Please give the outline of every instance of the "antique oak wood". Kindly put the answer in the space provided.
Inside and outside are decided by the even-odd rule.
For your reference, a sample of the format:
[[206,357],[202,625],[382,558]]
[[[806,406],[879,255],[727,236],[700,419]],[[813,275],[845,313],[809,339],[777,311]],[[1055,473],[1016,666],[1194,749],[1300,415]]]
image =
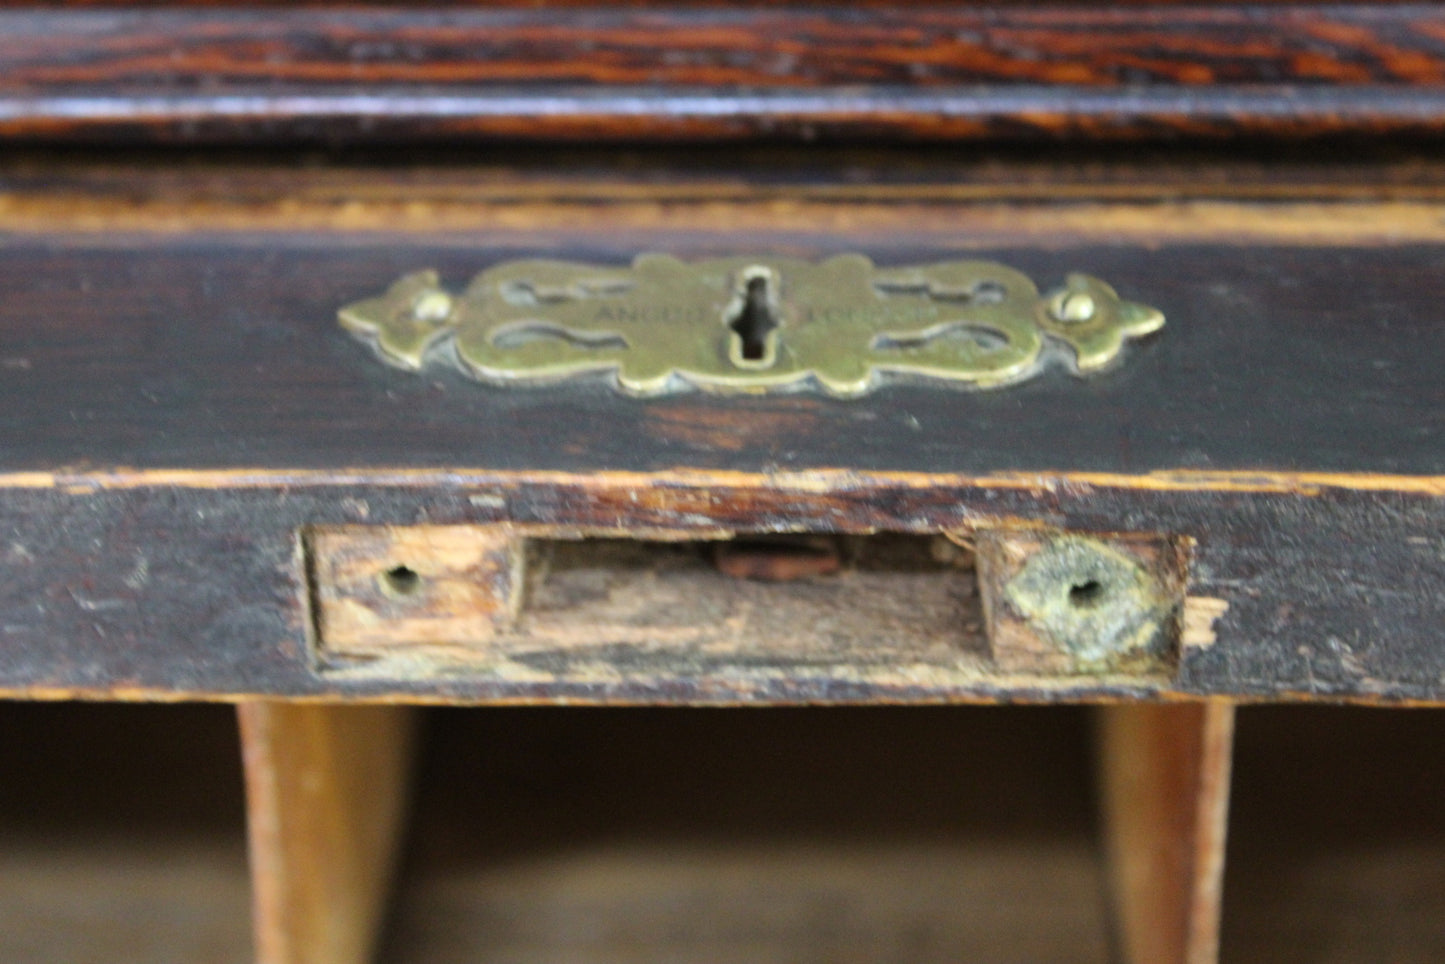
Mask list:
[[[12,234],[5,257],[6,499],[15,564],[5,622],[13,639],[52,639],[50,647],[7,649],[4,684],[12,693],[429,694],[448,699],[542,698],[659,699],[663,691],[639,679],[549,688],[480,677],[384,679],[318,673],[311,661],[297,528],[325,523],[518,522],[555,526],[685,528],[705,505],[706,528],[767,529],[779,524],[847,533],[879,528],[920,533],[1019,516],[1084,530],[1163,530],[1196,539],[1191,596],[1224,601],[1210,644],[1189,648],[1173,687],[1194,694],[1324,694],[1361,699],[1434,699],[1442,668],[1433,641],[1441,463],[1433,366],[1440,251],[1433,243],[1390,244],[1386,235],[1364,244],[1173,243],[1177,210],[1095,201],[1093,222],[1129,240],[1107,244],[1086,229],[1072,242],[1067,208],[1040,205],[1030,217],[1060,216],[1046,249],[988,242],[989,210],[916,191],[931,220],[895,222],[891,201],[819,198],[814,208],[855,217],[847,242],[885,263],[929,259],[968,244],[1049,280],[1081,265],[1166,308],[1171,325],[1110,375],[1082,383],[1061,372],[1005,392],[969,394],[900,387],[847,403],[804,394],[739,400],[687,394],[646,402],[620,397],[601,383],[507,392],[441,370],[416,377],[384,367],[334,325],[335,308],[416,267],[437,266],[454,285],[492,260],[542,251],[616,262],[653,247],[698,255],[746,247],[816,256],[840,249],[831,232],[805,231],[769,200],[673,202],[661,220],[621,205],[607,235],[534,217],[538,201],[479,207],[463,218],[501,213],[507,230],[340,234],[237,227],[203,235],[131,214],[132,234]],[[941,699],[950,691],[915,682],[877,690],[801,678],[780,690],[693,682],[671,693],[686,699]],[[1074,680],[1060,688],[1008,687],[1037,697],[1138,692],[1130,683]],[[1397,209],[1432,216],[1431,187]],[[1357,214],[1348,202],[1329,211],[1347,233]],[[172,656],[181,641],[201,647],[181,663]],[[954,698],[999,692],[985,680]],[[150,602],[157,580],[182,590]],[[735,219],[714,221],[718,202],[734,206]]]
[[[867,926],[898,926],[910,959],[949,958],[948,934],[1020,959],[1102,960],[1109,931],[1122,961],[1207,964],[1218,956],[1236,705],[1254,701],[1445,704],[1445,446],[1439,358],[1445,353],[1445,173],[1428,140],[1445,133],[1445,12],[1413,3],[732,4],[704,2],[293,5],[94,2],[0,6],[0,697],[22,700],[221,700],[238,704],[252,875],[254,952],[264,964],[463,959],[525,945],[551,915],[574,954],[596,949],[583,934],[655,930],[694,954],[727,940],[868,953]],[[533,256],[620,267],[645,250],[682,257],[822,258],[857,251],[885,267],[982,257],[1020,269],[1047,291],[1082,270],[1163,311],[1168,324],[1087,379],[1058,358],[1029,382],[980,392],[904,380],[847,401],[814,392],[625,396],[603,376],[518,389],[480,383],[437,358],[418,373],[390,368],[337,324],[336,310],[428,267],[455,293],[480,269]],[[1287,819],[1330,858],[1303,874],[1328,906],[1329,859],[1364,879],[1339,892],[1425,910],[1440,826],[1425,777],[1391,797],[1380,744],[1320,727],[1331,747],[1374,757],[1355,782],[1292,772],[1295,748],[1242,743],[1246,835],[1233,930],[1241,960],[1270,943],[1249,929],[1305,933],[1282,900],[1303,845],[1257,811],[1346,811],[1355,830],[1368,797],[1412,837],[1331,834],[1329,818]],[[1111,661],[1060,649],[1008,596],[1021,566],[1063,543],[1145,564],[1164,639]],[[411,775],[415,705],[584,704],[638,709],[431,711],[427,767]],[[1093,703],[1097,820],[1090,821],[1079,708],[963,710],[961,703]],[[1428,920],[1416,942],[1377,937],[1363,956],[1441,956]],[[0,760],[64,742],[26,729],[22,713],[0,735]],[[751,716],[644,707],[828,705]],[[6,843],[0,865],[22,868],[16,894],[49,877]],[[705,840],[752,810],[769,837]],[[1401,728],[1412,765],[1433,758],[1426,731]],[[1056,587],[1089,607],[1091,582],[1071,576]],[[48,943],[0,934],[0,954]],[[0,785],[0,841],[16,816]],[[230,153],[180,154],[175,144],[223,145]],[[386,939],[395,867],[403,890]]]
[[679,5],[494,8],[428,7],[209,10],[198,8],[0,10],[0,136],[161,141],[362,140],[403,137],[618,140],[844,136],[944,139],[1033,136],[1091,138],[1279,134],[1440,132],[1445,100],[1445,14],[1430,4],[1234,5],[1208,6],[771,6],[751,9]]

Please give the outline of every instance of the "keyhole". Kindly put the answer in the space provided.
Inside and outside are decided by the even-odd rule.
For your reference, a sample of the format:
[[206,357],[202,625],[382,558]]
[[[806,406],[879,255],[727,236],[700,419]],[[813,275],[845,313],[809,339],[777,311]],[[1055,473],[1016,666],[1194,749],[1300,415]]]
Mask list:
[[743,304],[735,317],[729,323],[730,328],[740,339],[740,358],[746,361],[764,361],[767,356],[767,343],[769,333],[778,327],[778,321],[770,303],[768,277],[756,276],[748,280]]

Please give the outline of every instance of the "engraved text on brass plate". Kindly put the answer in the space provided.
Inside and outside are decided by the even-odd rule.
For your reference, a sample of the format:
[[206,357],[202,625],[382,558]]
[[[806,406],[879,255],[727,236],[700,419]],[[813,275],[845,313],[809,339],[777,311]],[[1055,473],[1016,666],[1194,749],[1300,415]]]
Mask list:
[[374,346],[384,360],[401,368],[421,369],[432,359],[449,359],[477,378],[496,383],[546,382],[589,373],[615,373],[616,385],[630,394],[653,395],[690,386],[713,391],[764,391],[815,387],[835,396],[859,396],[892,377],[935,380],[988,388],[1024,381],[1057,357],[1080,376],[1103,369],[1118,357],[1126,340],[1159,330],[1165,319],[1157,309],[1121,299],[1108,284],[1085,274],[1070,274],[1062,288],[1043,295],[1027,276],[999,262],[957,261],[881,269],[861,254],[847,254],[815,263],[791,258],[725,258],[691,262],[660,254],[644,254],[625,269],[538,259],[505,262],[479,273],[459,296],[442,289],[435,271],[421,271],[401,277],[381,296],[347,305],[338,314],[343,327]]

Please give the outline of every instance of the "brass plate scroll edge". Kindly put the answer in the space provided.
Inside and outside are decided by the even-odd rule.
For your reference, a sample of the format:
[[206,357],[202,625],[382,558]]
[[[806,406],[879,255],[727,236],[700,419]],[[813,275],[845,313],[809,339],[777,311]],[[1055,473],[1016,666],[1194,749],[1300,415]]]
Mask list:
[[496,384],[539,384],[609,373],[620,390],[645,397],[692,388],[706,391],[754,393],[812,388],[837,397],[856,397],[892,380],[921,380],[991,390],[1038,375],[1055,357],[1081,378],[1115,364],[1128,341],[1153,333],[1165,325],[1162,311],[1121,298],[1108,283],[1084,273],[1071,273],[1061,287],[1042,294],[1028,276],[996,261],[964,260],[880,269],[861,253],[840,255],[816,262],[783,257],[736,257],[687,262],[666,254],[642,254],[626,268],[541,259],[504,261],[477,274],[461,294],[449,293],[434,270],[413,271],[394,282],[383,295],[348,304],[339,311],[340,324],[389,364],[416,372],[443,358],[478,380]]

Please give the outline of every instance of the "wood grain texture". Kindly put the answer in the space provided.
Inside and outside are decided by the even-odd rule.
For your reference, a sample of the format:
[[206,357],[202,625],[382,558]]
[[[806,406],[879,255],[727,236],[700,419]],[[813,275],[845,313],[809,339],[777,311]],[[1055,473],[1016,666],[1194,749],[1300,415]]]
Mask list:
[[305,537],[318,646],[326,656],[375,656],[390,650],[405,651],[431,642],[482,648],[515,617],[522,593],[524,543],[504,529],[430,526],[391,527],[355,526],[311,529]]
[[505,235],[535,237],[552,246],[567,237],[635,235],[640,243],[671,244],[678,235],[736,239],[797,234],[907,237],[917,244],[983,251],[1018,245],[1212,243],[1330,247],[1445,242],[1445,166],[1428,156],[1384,148],[1358,156],[1364,147],[1274,149],[1262,156],[1081,146],[1040,157],[1036,150],[994,150],[967,158],[943,144],[881,149],[718,145],[664,150],[581,151],[542,148],[434,153],[419,149],[325,162],[307,153],[245,159],[212,152],[107,152],[103,159],[77,150],[16,152],[0,162],[0,232],[19,235],[343,234],[351,238],[431,237],[449,244],[478,245]]
[[583,7],[566,10],[445,8],[297,9],[0,10],[0,134],[51,139],[104,136],[147,140],[364,139],[405,137],[609,140],[881,135],[931,138],[1288,134],[1441,130],[1445,111],[1445,14],[1433,5],[914,7]]
[[[452,702],[743,703],[1054,701],[1132,698],[1163,694],[1380,701],[1441,701],[1445,658],[1438,644],[1445,565],[1445,516],[1438,494],[1322,488],[1308,492],[1108,486],[1043,475],[975,483],[844,473],[691,478],[684,473],[614,479],[548,474],[492,475],[445,470],[396,480],[356,473],[326,481],[238,476],[238,486],[179,487],[173,480],[116,490],[74,476],[61,487],[6,489],[0,495],[6,577],[0,597],[0,689],[9,695],[57,698],[81,694],[109,698],[243,697],[249,694]],[[963,680],[903,672],[839,673],[835,664],[788,663],[668,645],[618,647],[588,673],[579,672],[562,647],[544,647],[521,658],[522,676],[480,666],[442,673],[392,665],[332,671],[314,662],[296,532],[302,526],[345,523],[412,524],[481,524],[506,521],[588,529],[616,526],[644,529],[837,532],[962,530],[990,520],[1030,521],[1077,531],[1157,530],[1196,538],[1190,595],[1226,601],[1209,641],[1185,648],[1172,678],[979,675]]]
[[885,201],[1025,203],[1030,201],[1107,203],[1218,200],[1269,202],[1371,202],[1445,199],[1445,162],[1427,145],[1356,141],[1330,145],[1308,144],[1200,145],[1072,144],[1041,152],[1036,145],[982,145],[965,153],[947,144],[738,144],[617,146],[603,152],[567,145],[513,145],[503,152],[480,147],[379,146],[342,153],[280,148],[267,151],[117,147],[101,154],[81,147],[17,147],[0,157],[0,181],[7,203],[32,198],[90,206],[111,202],[236,205],[350,203],[361,208],[376,204],[561,203],[571,200],[601,206],[611,202],[814,200],[854,205]]
[[[1128,533],[1088,539],[1032,526],[1002,527],[980,529],[968,540],[976,547],[979,588],[990,653],[995,664],[1025,673],[1055,674],[1097,672],[1104,666],[1142,676],[1158,673],[1167,675],[1189,635],[1179,632],[1179,615],[1187,606],[1183,588],[1187,582],[1188,548],[1155,534]],[[1048,585],[1062,589],[1063,612],[1050,609],[1049,597],[1028,593],[1032,602],[1022,602],[1014,591],[1020,576],[1040,565],[1055,571]],[[1058,561],[1060,550],[1073,557],[1072,564]],[[1132,625],[1131,634],[1103,628]],[[1138,630],[1145,625],[1158,627],[1141,638]],[[1101,606],[1111,614],[1107,623],[1099,618]],[[1084,616],[1083,628],[1072,619]]]
[[251,702],[238,706],[246,775],[257,964],[364,964],[372,958],[385,911],[408,792],[413,714],[407,707],[303,705]]
[[1437,645],[1445,522],[1439,379],[1442,248],[1429,245],[1364,248],[1069,244],[989,251],[1048,284],[1081,267],[1166,310],[1170,325],[1113,371],[1087,382],[1057,370],[1009,391],[969,393],[900,385],[850,403],[809,396],[623,398],[601,381],[527,391],[485,387],[443,367],[421,376],[386,368],[335,324],[334,310],[406,272],[433,264],[454,285],[495,259],[537,253],[617,264],[650,247],[691,255],[752,249],[814,256],[857,246],[884,263],[928,262],[954,250],[907,234],[768,231],[738,234],[497,230],[484,237],[234,233],[205,237],[11,236],[0,257],[0,506],[6,579],[0,587],[0,687],[9,694],[143,696],[272,694],[454,700],[744,702],[1107,698],[1160,692],[1158,682],[980,678],[965,685],[902,676],[872,683],[803,667],[783,679],[735,662],[677,659],[656,674],[633,662],[612,677],[547,675],[561,655],[537,653],[526,681],[486,673],[337,675],[314,665],[297,532],[312,525],[519,524],[594,528],[925,533],[1015,519],[1084,531],[1159,532],[1198,540],[1189,595],[1223,601],[1211,630],[1196,626],[1167,692],[1263,697],[1439,700],[1445,659]]
[[901,226],[896,233],[842,237],[827,231],[700,235],[666,232],[492,232],[489,236],[370,237],[339,244],[334,236],[245,234],[218,239],[13,238],[0,256],[0,432],[0,473],[101,469],[317,469],[656,470],[677,467],[749,471],[833,468],[983,475],[1005,472],[1273,471],[1445,475],[1444,424],[1434,360],[1445,353],[1445,330],[1439,324],[1445,245],[1354,248],[1086,245],[987,250],[985,255],[1021,269],[1048,290],[1079,269],[1110,281],[1122,295],[1163,309],[1166,329],[1133,347],[1114,370],[1083,380],[1057,369],[1004,391],[966,392],[900,383],[865,399],[840,401],[805,393],[728,399],[694,392],[645,401],[621,396],[600,377],[535,390],[487,386],[441,364],[417,375],[387,367],[334,321],[339,306],[376,294],[406,272],[434,266],[453,289],[496,260],[537,254],[620,265],[642,250],[665,250],[683,257],[756,251],[811,257],[860,248],[881,264],[925,263],[954,254],[941,238],[926,247]]
[[1229,702],[1211,701],[1202,703],[1121,705],[1099,708],[1099,771],[1106,846],[1112,879],[1117,931],[1124,960],[1132,964],[1212,964],[1217,958],[1234,710]]
[[[340,568],[319,557],[313,561],[317,605],[316,660],[319,671],[337,678],[480,676],[509,679],[517,684],[591,683],[620,678],[649,679],[670,685],[733,668],[757,687],[785,684],[798,674],[847,679],[859,685],[888,685],[904,679],[924,681],[936,689],[966,688],[999,673],[984,644],[971,556],[964,551],[940,555],[936,543],[947,539],[912,536],[812,537],[809,541],[834,542],[849,561],[827,576],[782,582],[730,575],[717,564],[724,548],[771,546],[773,559],[782,558],[781,536],[728,538],[727,532],[597,531],[584,540],[581,533],[517,526],[504,529],[528,536],[525,598],[513,617],[499,625],[460,616],[448,606],[459,584],[470,598],[481,597],[492,573],[465,577],[447,564],[454,559],[405,534],[455,529],[452,544],[474,546],[489,539],[486,527],[352,527],[325,530],[346,533],[347,541],[391,542],[389,532],[404,535],[392,550],[368,567],[359,554],[343,564],[350,583],[328,586],[326,576]],[[399,557],[420,575],[414,593],[377,604],[374,588]],[[357,609],[368,616],[360,646],[349,616]],[[1053,686],[1068,672],[1037,673]],[[1146,666],[1129,677],[1138,682],[1154,667]],[[329,549],[313,537],[318,554]],[[475,608],[497,606],[493,597]]]

